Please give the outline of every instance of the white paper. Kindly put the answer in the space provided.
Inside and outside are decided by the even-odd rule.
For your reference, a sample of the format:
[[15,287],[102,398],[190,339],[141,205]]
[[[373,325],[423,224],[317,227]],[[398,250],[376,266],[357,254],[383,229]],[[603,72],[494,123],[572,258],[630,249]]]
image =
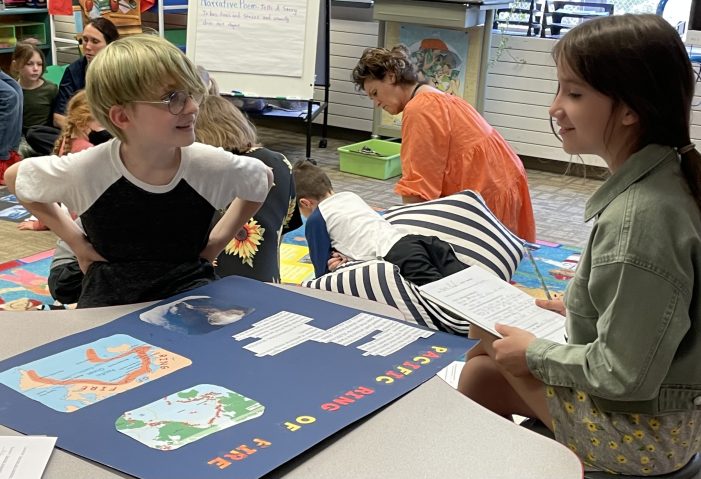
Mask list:
[[57,437],[35,436],[0,436],[0,479],[41,479],[56,441]]
[[437,373],[437,376],[444,380],[448,384],[455,389],[457,389],[459,379],[462,369],[465,365],[465,361],[461,360],[456,360]]
[[242,347],[253,352],[259,357],[276,355],[300,345],[307,341],[313,341],[329,344],[336,344],[346,347],[364,338],[371,336],[368,341],[355,347],[363,352],[363,356],[388,356],[421,338],[427,338],[435,334],[406,323],[399,322],[367,313],[360,313],[326,330],[308,324],[313,318],[286,311],[282,311],[257,322],[249,329],[232,336],[237,341],[253,338],[259,339]]
[[495,324],[500,323],[518,327],[529,331],[537,337],[548,339],[561,343],[565,343],[565,318],[555,312],[536,307],[534,298],[508,283],[479,267],[474,266],[419,288],[423,296],[444,308],[462,317],[497,336],[501,336],[495,331]]

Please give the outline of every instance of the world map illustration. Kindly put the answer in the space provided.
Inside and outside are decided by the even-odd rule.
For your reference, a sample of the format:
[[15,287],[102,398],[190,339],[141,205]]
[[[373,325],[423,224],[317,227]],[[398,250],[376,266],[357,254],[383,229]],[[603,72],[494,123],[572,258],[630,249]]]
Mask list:
[[265,407],[258,402],[221,386],[206,384],[200,384],[165,397],[137,409],[125,412],[115,423],[117,430],[152,448],[162,450],[173,450],[219,431],[258,417],[264,413]]
[[117,334],[72,348],[53,355],[0,372],[0,382],[26,396],[60,412],[72,412],[134,388],[190,365],[191,361],[184,357],[123,334]]

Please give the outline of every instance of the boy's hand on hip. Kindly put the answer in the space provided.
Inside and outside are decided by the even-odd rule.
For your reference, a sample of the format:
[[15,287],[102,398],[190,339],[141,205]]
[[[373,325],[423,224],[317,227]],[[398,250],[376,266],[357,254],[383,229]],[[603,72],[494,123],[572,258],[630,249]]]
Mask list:
[[200,258],[204,259],[216,266],[216,262],[218,255],[222,251],[208,243],[206,247],[200,252]]
[[76,255],[81,271],[85,274],[88,270],[92,263],[97,262],[107,262],[107,260],[98,253],[94,248],[92,244],[85,239],[84,243],[82,244],[80,248],[76,248]]

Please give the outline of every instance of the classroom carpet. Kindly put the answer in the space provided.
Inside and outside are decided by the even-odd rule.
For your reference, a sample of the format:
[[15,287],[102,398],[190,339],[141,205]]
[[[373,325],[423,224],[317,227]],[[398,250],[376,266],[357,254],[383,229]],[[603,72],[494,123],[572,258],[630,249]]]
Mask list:
[[[580,257],[581,249],[574,247],[542,241],[530,245],[531,254],[524,257],[511,281],[514,285],[536,298],[556,297],[564,292],[568,281],[573,276]],[[49,293],[47,279],[53,249],[32,256],[0,264],[0,310],[10,310],[14,311],[46,309],[54,302]],[[285,234],[281,248],[281,278],[283,283],[296,284],[314,277],[314,270],[308,255],[308,250],[303,228]]]
[[38,310],[52,305],[54,301],[49,292],[47,281],[50,264],[54,250],[50,250],[20,259],[0,264],[0,310],[13,311]]
[[[544,241],[538,241],[527,246],[531,254],[524,257],[511,280],[512,284],[532,296],[539,299],[545,299],[549,296],[553,298],[563,294],[569,280],[573,277],[581,254],[580,248]],[[303,227],[288,233],[283,238],[283,242],[281,246],[281,279],[283,283],[299,284],[303,281],[314,278],[314,270],[308,255],[308,250]]]

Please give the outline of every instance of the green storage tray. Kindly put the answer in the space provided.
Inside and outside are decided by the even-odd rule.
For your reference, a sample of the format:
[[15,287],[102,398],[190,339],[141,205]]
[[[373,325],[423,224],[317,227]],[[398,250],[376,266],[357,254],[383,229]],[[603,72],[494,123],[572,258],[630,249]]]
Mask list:
[[[345,146],[338,148],[340,159],[340,171],[380,179],[387,179],[401,175],[400,144],[398,143],[377,139],[369,140]],[[373,153],[360,151],[365,147],[370,149]]]

